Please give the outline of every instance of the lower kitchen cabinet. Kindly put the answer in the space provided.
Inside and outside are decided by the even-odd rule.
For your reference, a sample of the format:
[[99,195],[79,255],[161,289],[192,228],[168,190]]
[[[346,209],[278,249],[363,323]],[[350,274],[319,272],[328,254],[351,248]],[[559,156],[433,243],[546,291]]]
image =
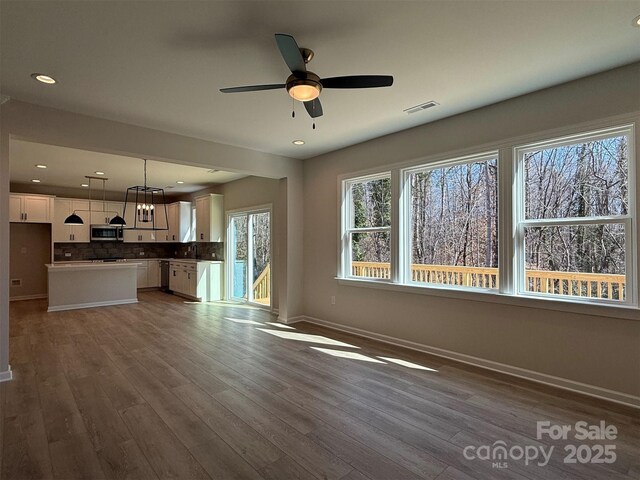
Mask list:
[[159,260],[137,260],[138,265],[137,276],[137,289],[146,288],[156,288],[160,287],[160,273]]
[[210,262],[206,261],[190,262],[184,262],[176,261],[170,263],[170,269],[169,288],[175,293],[201,301],[214,301],[222,299],[222,287],[223,283],[222,272],[222,262]]

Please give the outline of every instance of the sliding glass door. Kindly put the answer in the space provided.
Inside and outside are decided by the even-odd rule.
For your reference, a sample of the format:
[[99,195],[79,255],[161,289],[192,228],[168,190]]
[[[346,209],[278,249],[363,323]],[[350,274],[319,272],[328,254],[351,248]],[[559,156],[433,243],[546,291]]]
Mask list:
[[228,268],[229,274],[228,290],[232,299],[250,302],[271,307],[271,214],[269,209],[257,209],[249,211],[229,213],[228,218],[228,239],[230,264]]

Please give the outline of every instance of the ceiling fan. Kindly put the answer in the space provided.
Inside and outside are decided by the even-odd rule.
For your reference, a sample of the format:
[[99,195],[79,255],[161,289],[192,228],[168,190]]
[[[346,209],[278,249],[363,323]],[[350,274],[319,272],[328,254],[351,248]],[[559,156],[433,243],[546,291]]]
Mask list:
[[287,79],[286,83],[278,84],[255,85],[224,88],[219,90],[224,93],[235,93],[277,89],[286,88],[290,96],[296,100],[303,102],[310,117],[315,118],[323,115],[322,106],[318,98],[323,88],[334,88],[347,89],[364,88],[387,87],[393,85],[393,77],[386,75],[359,75],[321,78],[316,74],[306,69],[306,64],[314,57],[314,52],[306,48],[300,48],[293,36],[286,34],[275,34],[276,42],[284,60],[292,73]]

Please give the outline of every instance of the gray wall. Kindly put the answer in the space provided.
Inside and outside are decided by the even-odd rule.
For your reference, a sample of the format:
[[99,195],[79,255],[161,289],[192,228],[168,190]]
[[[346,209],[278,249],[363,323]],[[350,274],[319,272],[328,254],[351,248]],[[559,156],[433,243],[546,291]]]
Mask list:
[[[628,66],[517,98],[440,121],[377,139],[306,161],[304,169],[304,251],[314,253],[304,256],[304,308],[306,315],[343,326],[367,331],[566,379],[636,396],[640,396],[640,321],[501,304],[341,285],[336,281],[338,242],[337,176],[380,166],[467,149],[482,151],[484,145],[613,116],[640,112],[640,63]],[[330,303],[330,296],[336,296],[336,306]]]

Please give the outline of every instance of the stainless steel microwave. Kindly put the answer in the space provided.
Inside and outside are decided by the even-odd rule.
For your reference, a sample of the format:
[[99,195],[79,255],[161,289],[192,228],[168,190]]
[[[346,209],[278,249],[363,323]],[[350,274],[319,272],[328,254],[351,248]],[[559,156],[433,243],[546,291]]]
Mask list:
[[113,225],[90,225],[90,237],[91,241],[123,241],[123,229],[121,226]]

